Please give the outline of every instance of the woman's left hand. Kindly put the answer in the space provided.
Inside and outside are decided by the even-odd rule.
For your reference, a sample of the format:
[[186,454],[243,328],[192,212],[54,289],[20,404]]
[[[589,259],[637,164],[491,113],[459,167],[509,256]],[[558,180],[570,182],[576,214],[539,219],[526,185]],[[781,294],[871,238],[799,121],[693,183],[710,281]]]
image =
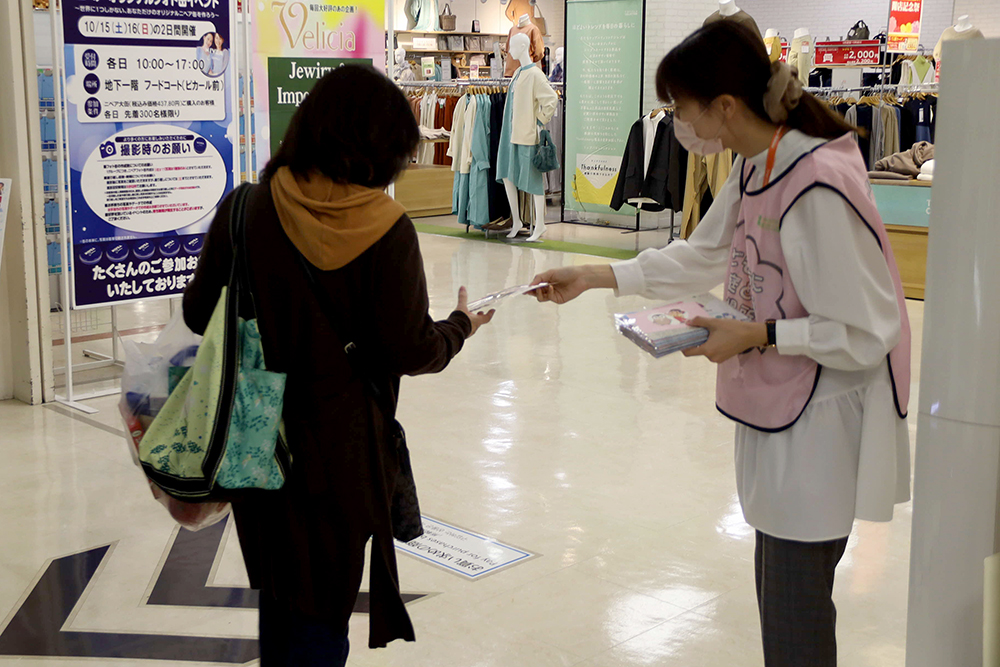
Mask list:
[[744,322],[736,320],[698,317],[686,322],[689,326],[705,328],[709,331],[709,339],[703,345],[683,351],[685,357],[703,356],[713,363],[720,364],[750,349],[767,346],[767,329],[765,323]]

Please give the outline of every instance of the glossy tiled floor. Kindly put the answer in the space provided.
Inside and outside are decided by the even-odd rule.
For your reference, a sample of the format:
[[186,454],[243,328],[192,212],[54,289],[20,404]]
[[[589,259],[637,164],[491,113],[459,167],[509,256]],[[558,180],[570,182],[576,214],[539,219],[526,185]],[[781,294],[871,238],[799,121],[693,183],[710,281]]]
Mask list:
[[[469,581],[407,556],[399,557],[404,591],[432,594],[410,606],[419,641],[376,651],[367,650],[367,616],[355,615],[351,629],[354,667],[472,667],[623,666],[750,667],[762,664],[753,591],[752,536],[734,496],[732,428],[713,408],[714,370],[707,362],[674,357],[654,361],[615,333],[610,314],[644,305],[637,299],[616,300],[610,293],[591,293],[561,309],[525,298],[505,306],[442,375],[404,380],[400,420],[407,426],[424,513],[541,555],[481,580]],[[171,520],[151,496],[126,452],[112,398],[92,402],[102,411],[84,423],[58,408],[0,404],[0,441],[6,464],[0,468],[0,619],[16,610],[50,559],[113,544],[80,604],[65,591],[71,612],[65,631],[236,638],[254,637],[256,613],[248,609],[158,606],[146,603],[175,532]],[[839,572],[836,595],[840,611],[841,664],[850,667],[903,666],[910,510],[902,505],[893,524],[858,524]],[[528,280],[539,270],[593,258],[434,236],[421,236],[435,315],[446,316],[462,283],[475,295]],[[246,584],[234,537],[228,531],[210,576],[213,587]],[[153,661],[0,656],[0,665],[157,665]],[[921,330],[922,305],[910,304],[916,333]]]

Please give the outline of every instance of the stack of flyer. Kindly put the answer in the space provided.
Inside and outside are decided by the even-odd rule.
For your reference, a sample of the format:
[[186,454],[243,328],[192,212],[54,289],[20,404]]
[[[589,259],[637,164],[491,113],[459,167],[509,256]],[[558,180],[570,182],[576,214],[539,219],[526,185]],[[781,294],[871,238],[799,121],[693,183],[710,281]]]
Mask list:
[[657,358],[704,344],[708,340],[709,334],[707,329],[690,326],[686,323],[698,317],[747,321],[746,317],[719,299],[709,294],[705,294],[683,301],[651,309],[615,315],[616,325],[621,333],[651,355]]

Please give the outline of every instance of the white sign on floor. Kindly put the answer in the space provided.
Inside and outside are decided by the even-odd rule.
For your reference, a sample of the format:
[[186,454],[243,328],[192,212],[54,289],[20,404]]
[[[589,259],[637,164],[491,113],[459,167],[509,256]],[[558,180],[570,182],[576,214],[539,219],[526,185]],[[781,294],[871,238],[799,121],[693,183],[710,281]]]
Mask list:
[[408,543],[396,542],[397,549],[423,560],[470,579],[476,579],[534,557],[534,554],[498,542],[490,538],[423,516],[424,535]]

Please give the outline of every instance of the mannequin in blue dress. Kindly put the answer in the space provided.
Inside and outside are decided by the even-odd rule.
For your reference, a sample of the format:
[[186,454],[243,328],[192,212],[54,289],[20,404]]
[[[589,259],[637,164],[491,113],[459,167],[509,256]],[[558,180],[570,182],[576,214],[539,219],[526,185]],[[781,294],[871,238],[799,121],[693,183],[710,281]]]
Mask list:
[[536,149],[538,132],[537,127],[550,121],[557,107],[557,96],[545,76],[530,57],[530,40],[526,34],[517,34],[511,37],[508,52],[509,56],[519,62],[529,63],[516,71],[509,85],[497,162],[497,181],[504,184],[512,213],[513,227],[507,238],[515,238],[524,226],[519,213],[518,202],[518,190],[531,194],[534,206],[534,227],[528,241],[538,241],[545,230],[545,193],[542,173],[531,163]]

